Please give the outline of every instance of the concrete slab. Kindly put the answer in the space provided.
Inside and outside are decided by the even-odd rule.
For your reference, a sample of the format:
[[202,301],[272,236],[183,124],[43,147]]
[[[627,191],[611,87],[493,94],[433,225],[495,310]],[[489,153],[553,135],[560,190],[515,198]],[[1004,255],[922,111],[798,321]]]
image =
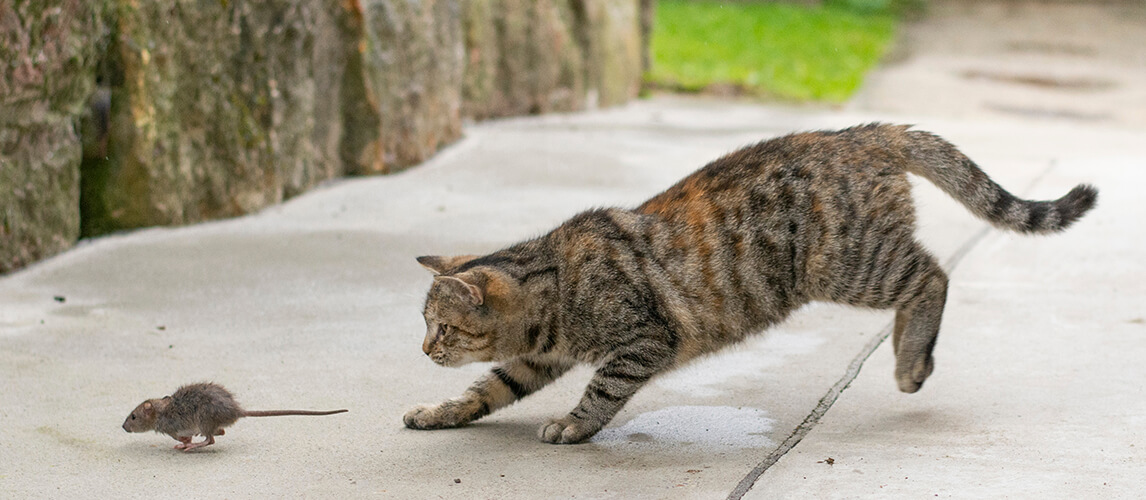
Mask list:
[[[195,497],[312,496],[422,498],[723,498],[800,425],[861,349],[886,327],[891,314],[816,304],[741,347],[655,380],[594,441],[578,446],[551,446],[536,441],[537,425],[572,408],[591,373],[583,369],[518,404],[466,428],[431,432],[405,430],[400,417],[412,405],[456,396],[486,367],[439,368],[421,354],[421,301],[431,279],[413,260],[426,253],[484,252],[539,233],[588,206],[635,204],[724,152],[783,131],[844,126],[888,116],[788,110],[717,100],[658,98],[615,110],[494,122],[470,127],[467,138],[424,166],[395,176],[340,181],[251,217],[175,229],[152,229],[106,237],[0,280],[0,428],[4,429],[0,490],[14,497],[78,496],[137,497],[160,491]],[[954,291],[933,381],[917,396],[897,393],[886,349],[881,350],[820,426],[757,483],[752,496],[877,494],[907,466],[901,492],[947,492],[976,474],[984,488],[1014,472],[1029,482],[1038,470],[1079,471],[1071,457],[1093,458],[1085,484],[1102,479],[1126,490],[1143,485],[1127,474],[1142,461],[1142,414],[1141,323],[1140,209],[1134,201],[1144,155],[1138,134],[1117,129],[1079,134],[1071,127],[913,119],[959,144],[1005,186],[1035,196],[1056,196],[1077,181],[1094,181],[1102,188],[1101,209],[1071,234],[1040,241],[989,235],[954,274]],[[201,379],[223,383],[250,409],[347,407],[348,415],[243,420],[213,446],[192,454],[176,452],[167,436],[125,434],[118,425],[136,403]],[[948,258],[975,241],[983,225],[924,182],[916,189],[924,241]],[[832,456],[837,465],[816,464]]]
[[864,87],[846,107],[850,109],[902,113],[922,113],[967,119],[1020,119],[1089,125],[1146,127],[1146,49],[1146,3],[1135,1],[1103,1],[1099,2],[1018,0],[950,0],[927,3],[927,17],[903,27],[896,54],[880,69],[867,77]]
[[941,339],[936,349],[937,372],[917,397],[903,397],[887,390],[882,374],[894,365],[889,349],[880,350],[835,406],[799,446],[765,473],[745,498],[795,497],[800,498],[1139,498],[1146,487],[1141,471],[1146,463],[1146,371],[1141,360],[1145,359],[1146,267],[1143,263],[1143,208],[1137,191],[1146,179],[1144,155],[1122,156],[1093,150],[1093,156],[1065,161],[1039,185],[1054,191],[1085,179],[1102,188],[1099,208],[1074,230],[1055,238],[1034,239],[993,232],[980,243],[953,274]]

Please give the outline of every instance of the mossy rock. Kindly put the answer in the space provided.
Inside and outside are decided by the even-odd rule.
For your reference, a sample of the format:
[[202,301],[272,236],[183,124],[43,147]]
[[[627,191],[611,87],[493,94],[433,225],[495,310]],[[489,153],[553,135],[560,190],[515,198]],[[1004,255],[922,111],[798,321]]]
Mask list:
[[341,130],[339,89],[346,64],[345,36],[336,1],[203,2],[187,0],[118,1],[116,29],[108,56],[106,80],[110,83],[108,138],[104,155],[89,154],[83,166],[84,234],[92,235],[132,227],[189,223],[251,212],[301,192],[319,182],[343,174],[339,153]]
[[184,224],[249,213],[298,194],[328,179],[347,174],[388,173],[423,161],[460,136],[462,120],[573,110],[621,103],[635,96],[640,79],[639,0],[267,0],[258,2],[178,0],[12,0],[0,4],[0,59],[6,62],[0,74],[0,242],[0,273],[70,247],[81,234],[92,236],[135,227]]
[[82,148],[77,128],[95,81],[96,64],[107,34],[104,18],[105,3],[86,0],[11,0],[0,3],[0,104],[0,274],[69,248],[79,236],[79,166]]

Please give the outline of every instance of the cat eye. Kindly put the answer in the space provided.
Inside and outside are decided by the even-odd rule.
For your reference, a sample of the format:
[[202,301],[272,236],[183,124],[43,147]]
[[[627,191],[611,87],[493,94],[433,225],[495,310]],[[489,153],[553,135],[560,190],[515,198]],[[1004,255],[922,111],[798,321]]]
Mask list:
[[436,332],[436,337],[444,337],[447,333],[467,337],[473,337],[477,336],[474,333],[456,326],[440,323]]

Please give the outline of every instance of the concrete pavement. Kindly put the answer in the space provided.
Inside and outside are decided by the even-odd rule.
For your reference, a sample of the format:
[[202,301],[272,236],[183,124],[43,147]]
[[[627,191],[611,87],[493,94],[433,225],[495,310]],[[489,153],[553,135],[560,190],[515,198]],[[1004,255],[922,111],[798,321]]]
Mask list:
[[[439,368],[421,354],[421,299],[431,279],[413,260],[421,254],[487,251],[545,230],[587,206],[636,204],[722,152],[784,131],[842,126],[889,116],[782,110],[737,102],[658,98],[615,110],[487,123],[469,128],[467,138],[424,166],[395,176],[341,181],[250,217],[183,228],[146,230],[104,238],[0,280],[0,426],[5,430],[0,489],[15,497],[91,496],[139,497],[158,491],[196,497],[330,496],[416,498],[724,498],[801,425],[867,344],[887,327],[891,313],[815,304],[745,345],[657,380],[642,391],[592,443],[575,446],[546,446],[535,439],[536,426],[574,406],[590,374],[584,368],[514,406],[466,428],[431,432],[405,430],[400,417],[411,405],[457,396],[485,367]],[[1146,428],[1142,265],[1144,145],[1135,129],[909,119],[950,138],[1005,186],[1034,198],[1057,196],[1079,181],[1100,186],[1100,207],[1066,235],[1034,239],[982,231],[984,225],[924,181],[916,189],[923,240],[945,259],[967,251],[954,271],[935,375],[919,395],[896,391],[888,347],[879,348],[819,424],[748,489],[748,498],[903,496],[1130,496],[1146,489],[1140,474]],[[350,408],[348,415],[243,420],[202,453],[180,454],[166,435],[127,435],[118,426],[134,404],[199,379],[226,384],[249,408]]]
[[926,19],[904,25],[897,48],[879,70],[867,77],[863,90],[847,104],[850,109],[947,116],[965,119],[1017,119],[1070,122],[1080,125],[1126,125],[1146,128],[1146,20],[1146,2],[1122,0],[1082,1],[997,0],[951,0],[929,3]]
[[[623,498],[922,498],[1137,498],[1145,491],[1146,439],[1146,263],[1142,186],[1146,184],[1146,133],[1132,107],[1135,72],[1101,74],[1117,84],[1085,94],[1102,118],[1077,113],[1079,91],[1018,93],[999,81],[958,76],[985,68],[945,65],[920,53],[879,71],[847,111],[794,110],[739,102],[661,97],[613,110],[485,123],[467,128],[466,138],[421,167],[393,176],[340,181],[249,217],[175,229],[156,228],[101,238],[0,280],[0,498],[136,497]],[[1099,207],[1064,235],[1036,239],[992,231],[924,180],[915,189],[922,240],[950,265],[952,281],[934,374],[919,394],[898,393],[886,344],[865,355],[885,333],[893,314],[816,303],[741,346],[654,380],[592,442],[575,446],[550,446],[535,439],[536,426],[574,406],[591,373],[579,369],[550,387],[467,428],[428,432],[403,429],[400,416],[412,405],[455,397],[486,367],[438,368],[419,351],[424,328],[419,311],[431,278],[413,260],[420,254],[488,251],[540,233],[588,206],[635,205],[725,151],[794,130],[841,127],[874,120],[914,123],[949,138],[1011,191],[1033,198],[1057,197],[1081,181],[1100,187]],[[175,451],[166,435],[123,433],[119,423],[138,402],[201,379],[224,383],[251,409],[349,407],[350,413],[326,417],[283,417],[240,421],[213,446],[188,455]],[[1039,39],[1008,40],[1005,36],[1034,32],[995,29],[964,37],[982,46],[990,35],[1002,46],[1047,48]],[[1054,113],[1000,112],[996,97],[1027,99],[1007,109],[1068,110]],[[951,28],[924,28],[917,33],[952,34]],[[943,48],[940,42],[922,40],[919,47]],[[1066,47],[1102,47],[1072,40]],[[1069,60],[1079,51],[1054,52]]]

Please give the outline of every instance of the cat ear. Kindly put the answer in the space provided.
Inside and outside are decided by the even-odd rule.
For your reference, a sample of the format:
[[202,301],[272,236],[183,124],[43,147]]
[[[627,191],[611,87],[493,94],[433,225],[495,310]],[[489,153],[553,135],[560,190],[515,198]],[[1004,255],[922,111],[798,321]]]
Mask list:
[[421,256],[416,259],[418,263],[436,275],[442,274],[467,262],[477,257],[470,255],[448,257],[446,256]]
[[437,276],[435,279],[442,284],[449,293],[455,294],[458,298],[475,306],[479,306],[483,304],[484,300],[484,293],[481,288],[464,280],[454,276]]

